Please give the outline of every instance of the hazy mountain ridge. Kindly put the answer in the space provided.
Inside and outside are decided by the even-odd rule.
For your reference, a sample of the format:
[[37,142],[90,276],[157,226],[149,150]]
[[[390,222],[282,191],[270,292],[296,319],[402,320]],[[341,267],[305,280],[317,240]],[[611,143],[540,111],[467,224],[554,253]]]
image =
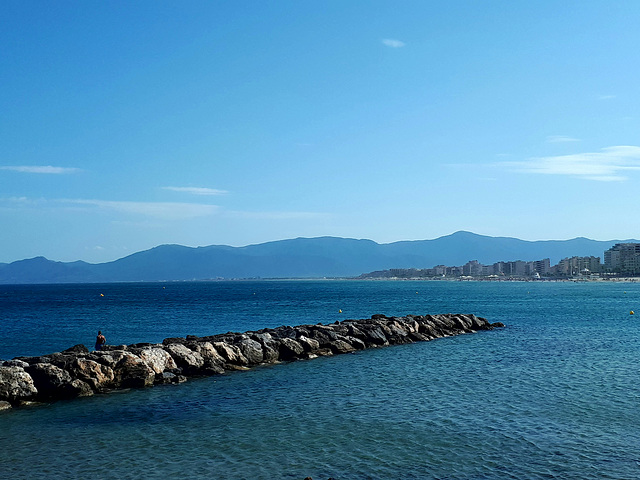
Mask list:
[[80,261],[66,263],[51,261],[41,256],[0,265],[0,284],[120,282],[125,281],[173,281],[224,278],[292,278],[349,277],[372,271],[394,268],[430,268],[436,265],[456,266],[474,260],[487,264],[503,261],[551,259],[553,265],[562,258],[574,256],[603,256],[604,251],[617,243],[639,241],[635,240],[596,241],[581,237],[569,240],[527,241],[509,237],[492,237],[462,231],[430,240],[403,241],[380,245],[374,241],[334,237],[296,238],[239,247],[216,245],[201,247],[189,247],[178,245],[162,245],[106,263],[92,264]]

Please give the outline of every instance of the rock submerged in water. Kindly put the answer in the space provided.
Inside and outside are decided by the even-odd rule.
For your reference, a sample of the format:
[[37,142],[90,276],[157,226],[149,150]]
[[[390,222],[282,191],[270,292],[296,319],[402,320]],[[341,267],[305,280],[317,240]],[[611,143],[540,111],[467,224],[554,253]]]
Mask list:
[[393,317],[377,314],[368,319],[342,321],[327,325],[320,324],[267,328],[255,332],[229,333],[203,337],[167,338],[160,344],[141,343],[130,345],[106,346],[104,350],[91,352],[83,345],[77,345],[61,352],[31,357],[17,357],[12,360],[0,362],[0,411],[34,402],[47,402],[108,392],[115,389],[138,388],[160,384],[175,384],[185,382],[187,377],[206,376],[237,370],[244,370],[253,366],[346,353],[371,348],[425,341],[443,337],[503,327],[502,323],[489,323],[486,319],[468,314],[412,315]]

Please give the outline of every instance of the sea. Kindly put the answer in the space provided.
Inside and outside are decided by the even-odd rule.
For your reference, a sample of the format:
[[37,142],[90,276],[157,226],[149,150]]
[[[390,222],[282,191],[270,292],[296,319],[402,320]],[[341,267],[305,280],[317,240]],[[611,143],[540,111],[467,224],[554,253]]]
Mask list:
[[468,313],[506,324],[505,328],[412,344],[372,349],[344,355],[272,365],[165,386],[117,392],[0,412],[0,479],[305,479],[526,479],[639,479],[640,475],[640,283],[607,282],[511,282],[306,280],[302,281],[242,281],[0,286],[0,358],[51,353],[81,343],[91,348],[100,329],[112,345],[161,341],[167,337],[249,331],[284,325],[331,323],[339,320],[367,318],[380,312],[386,315]]

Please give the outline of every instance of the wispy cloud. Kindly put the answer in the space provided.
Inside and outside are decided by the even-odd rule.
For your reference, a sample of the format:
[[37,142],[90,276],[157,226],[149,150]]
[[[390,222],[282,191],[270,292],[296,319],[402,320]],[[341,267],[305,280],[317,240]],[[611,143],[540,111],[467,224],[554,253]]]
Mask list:
[[0,166],[0,170],[5,170],[18,172],[23,173],[50,174],[70,174],[77,173],[81,171],[81,169],[75,168],[62,167],[46,166]]
[[330,214],[318,212],[290,211],[267,211],[263,212],[239,211],[229,211],[225,213],[231,217],[262,220],[280,220],[303,219],[317,219],[329,217]]
[[209,216],[218,213],[219,207],[215,205],[187,203],[155,202],[110,201],[85,199],[67,199],[60,201],[69,204],[91,206],[101,209],[105,209],[128,214],[133,214],[171,220],[183,219]]
[[588,180],[603,181],[623,181],[628,179],[625,173],[636,171],[640,171],[640,146],[611,146],[603,149],[599,152],[582,153],[569,155],[535,158],[521,162],[505,162],[499,165],[510,167],[520,172],[527,173],[570,176]]
[[609,100],[614,99],[618,96],[614,95],[608,94],[606,95],[600,95],[597,97],[599,101],[600,100]]
[[386,38],[388,39],[382,39],[382,44],[389,47],[394,48],[400,48],[405,46],[406,44],[403,42],[399,40],[395,39],[390,39]]
[[185,193],[202,196],[211,196],[224,195],[230,193],[225,190],[216,189],[201,187],[180,187],[168,186],[166,187],[162,187],[163,189],[172,191]]
[[159,220],[167,221],[188,219],[213,216],[220,216],[252,220],[316,220],[330,217],[330,214],[321,212],[291,211],[258,211],[226,210],[217,205],[180,202],[148,202],[120,201],[89,199],[55,199],[20,197],[0,197],[0,208],[5,210],[28,209],[57,209],[61,208],[84,211],[107,212],[123,213],[123,217],[115,220],[119,223],[140,225],[150,221],[153,226]]
[[547,143],[561,143],[574,142],[578,142],[581,140],[576,138],[562,135],[551,135],[553,136],[548,136],[546,140]]

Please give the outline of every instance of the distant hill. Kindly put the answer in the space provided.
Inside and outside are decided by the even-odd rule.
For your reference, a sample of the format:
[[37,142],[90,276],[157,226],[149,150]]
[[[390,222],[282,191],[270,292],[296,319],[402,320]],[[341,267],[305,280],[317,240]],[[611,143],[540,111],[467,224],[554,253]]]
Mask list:
[[476,259],[481,263],[490,264],[500,261],[528,261],[550,258],[553,265],[563,258],[574,256],[603,256],[603,252],[616,243],[640,241],[636,240],[598,241],[582,238],[560,241],[527,241],[506,237],[492,237],[461,231],[432,240],[406,241],[382,244],[368,240],[328,237],[290,239],[240,247],[217,245],[195,248],[176,245],[163,245],[107,263],[93,264],[80,261],[67,263],[51,261],[43,257],[17,261],[9,264],[0,264],[0,284],[56,283],[85,283],[135,281],[175,281],[226,278],[306,278],[358,276],[362,273],[393,268],[430,268],[436,265],[459,266]]

